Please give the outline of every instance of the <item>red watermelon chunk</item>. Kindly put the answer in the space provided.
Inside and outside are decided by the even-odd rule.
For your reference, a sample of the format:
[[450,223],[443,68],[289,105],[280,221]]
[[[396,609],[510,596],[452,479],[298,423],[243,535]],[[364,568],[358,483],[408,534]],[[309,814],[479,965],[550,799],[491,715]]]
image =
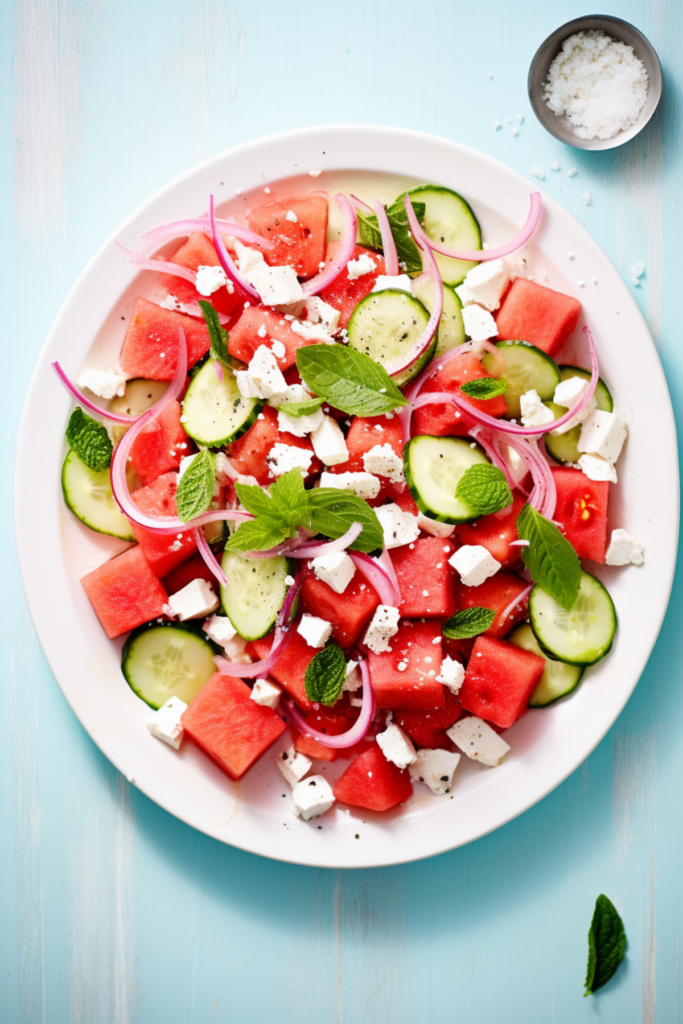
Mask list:
[[[146,558],[156,573],[162,578],[196,552],[196,544],[192,530],[178,531],[178,534],[159,534],[149,530],[131,521],[131,528]],[[143,513],[153,516],[177,516],[176,498],[177,475],[174,471],[156,479],[152,484],[134,491],[131,496],[133,500]]]
[[[473,380],[489,376],[479,359],[467,352],[452,359],[433,374],[422,390],[422,394],[433,392],[457,392],[460,397],[479,410],[495,417],[500,417],[506,412],[507,406],[502,396],[486,400],[473,399],[460,390],[463,384]],[[425,405],[414,412],[412,419],[413,435],[446,436],[464,436],[475,423],[472,419],[450,405],[438,405]]]
[[[262,486],[274,482],[266,458],[274,444],[279,443],[304,449],[313,453],[313,448],[309,438],[299,438],[287,432],[279,432],[277,410],[265,405],[256,421],[232,446],[229,453],[233,467],[241,474],[254,476]],[[322,465],[314,454],[306,480],[321,470]]]
[[[195,272],[201,266],[219,266],[220,264],[213,242],[202,232],[193,232],[168,261]],[[167,292],[184,304],[191,304],[208,298],[199,293],[193,284],[181,277],[163,273],[160,276],[160,282]],[[233,292],[229,291],[227,286],[223,286],[213,293],[208,299],[218,312],[227,315],[232,315],[240,309],[247,296],[237,287],[233,285]]]
[[572,297],[525,279],[516,278],[503,300],[496,317],[499,340],[519,340],[529,342],[552,356],[564,345],[575,328],[581,308],[581,303]]
[[[346,267],[333,282],[320,292],[320,298],[340,311],[339,328],[346,327],[356,306],[364,298],[372,291],[377,277],[386,273],[384,258],[380,254],[357,244],[349,260],[356,260],[363,254],[370,256],[376,266],[376,270],[351,280]],[[327,265],[332,261],[339,247],[339,241],[334,241],[328,246],[325,261]]]
[[455,536],[461,545],[479,545],[485,547],[504,569],[512,569],[520,566],[521,558],[519,547],[511,547],[512,542],[518,540],[516,520],[526,500],[516,490],[513,494],[513,504],[506,514],[497,513],[484,516],[474,523],[456,526]]
[[528,700],[541,677],[545,667],[545,659],[503,640],[479,636],[476,641],[459,695],[462,707],[475,715],[504,729],[509,727],[527,711]]
[[436,678],[440,673],[442,657],[441,630],[439,622],[402,622],[397,634],[390,640],[391,651],[379,654],[369,651],[369,665],[373,690],[378,708],[431,711],[445,706],[445,687]]
[[[351,728],[352,722],[349,717],[335,712],[334,710],[320,706],[311,710],[305,715],[307,723],[313,728],[320,732],[333,736],[342,734]],[[294,739],[294,745],[296,750],[310,758],[331,762],[344,755],[345,751],[325,746],[323,742],[313,737],[299,732],[294,727],[290,726]]]
[[271,266],[291,265],[299,277],[310,278],[319,273],[319,264],[324,261],[328,213],[328,201],[321,196],[310,194],[303,196],[283,197],[250,210],[247,218],[250,229],[275,244],[270,248],[262,248],[265,260]]
[[386,811],[398,804],[409,799],[412,794],[412,783],[408,771],[400,769],[386,758],[377,745],[373,744],[370,748],[356,757],[351,763],[334,786],[335,799],[340,802],[378,812]]
[[609,485],[608,481],[591,481],[581,471],[569,468],[551,467],[557,491],[557,504],[553,518],[574,548],[579,558],[589,559],[601,563],[605,562],[607,539],[607,512]]
[[[319,649],[310,647],[293,624],[293,635],[284,651],[269,671],[270,676],[285,689],[303,711],[308,711],[314,706],[306,695],[305,682],[305,675],[307,667]],[[256,660],[261,660],[267,658],[272,646],[273,632],[258,640],[248,642],[245,648],[246,653]]]
[[426,537],[417,540],[412,544],[393,549],[389,552],[398,580],[401,597],[399,608],[402,617],[409,618],[429,617],[434,618],[448,618],[456,611],[455,587],[456,575],[447,562],[455,550],[455,546],[449,541],[442,538]]
[[339,594],[312,573],[307,576],[301,590],[301,598],[302,610],[332,623],[333,627],[332,639],[343,648],[351,647],[357,643],[380,601],[377,593],[360,572],[357,571],[343,593]]
[[134,468],[144,487],[172,469],[178,469],[182,457],[192,453],[188,444],[189,440],[181,422],[182,410],[179,401],[173,401],[157,416],[142,429],[131,447],[130,456]]
[[112,639],[163,614],[163,606],[167,603],[168,597],[163,585],[147,561],[140,546],[135,546],[105,563],[82,578],[81,582],[92,605],[108,637]]
[[169,572],[162,580],[164,587],[169,595],[174,594],[196,579],[203,579],[217,590],[217,585],[215,577],[200,554],[196,554]]
[[458,697],[447,688],[444,689],[445,700],[444,707],[425,712],[400,710],[396,712],[395,721],[410,737],[419,747],[448,749],[453,751],[454,747],[444,732],[462,716],[463,712]]
[[[377,445],[389,444],[398,456],[402,456],[404,440],[402,430],[397,417],[389,419],[384,415],[370,417],[354,417],[346,437],[346,441],[349,457],[345,462],[327,468],[333,473],[364,472],[363,455]],[[381,487],[377,497],[369,502],[374,508],[384,503],[389,493],[396,493],[396,487],[389,484],[387,478],[379,477]]]
[[178,328],[184,329],[188,350],[188,367],[192,367],[210,348],[208,330],[204,321],[171,310],[167,310],[145,299],[137,298],[122,348],[120,359],[121,368],[128,377],[139,377],[156,380],[172,380],[176,367],[179,341]]
[[[263,345],[271,347],[270,340],[277,340],[285,346],[285,354],[277,359],[280,369],[284,371],[294,366],[297,349],[315,343],[304,339],[292,330],[290,321],[285,319],[282,314],[260,305],[251,306],[246,307],[236,324],[231,328],[228,348],[230,355],[246,364],[250,362],[257,348]],[[257,333],[265,327],[266,335],[262,336]]]
[[251,699],[251,690],[242,680],[222,675],[216,672],[206,683],[181,717],[181,724],[187,736],[196,744],[224,771],[234,780],[240,779],[286,729],[285,724],[272,708],[259,705]]
[[457,611],[475,607],[485,608],[495,611],[495,617],[492,625],[484,635],[498,638],[504,636],[518,623],[525,619],[528,605],[528,598],[520,601],[503,620],[503,614],[513,600],[517,597],[528,587],[528,583],[516,574],[501,570],[478,586],[467,586],[458,581],[456,588]]

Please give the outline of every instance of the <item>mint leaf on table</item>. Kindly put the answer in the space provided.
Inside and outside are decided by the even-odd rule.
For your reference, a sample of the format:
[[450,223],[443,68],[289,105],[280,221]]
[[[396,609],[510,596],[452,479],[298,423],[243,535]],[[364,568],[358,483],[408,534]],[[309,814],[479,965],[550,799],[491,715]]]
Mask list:
[[488,463],[480,463],[468,468],[458,482],[454,496],[468,505],[476,511],[477,515],[485,515],[495,513],[509,506],[513,502],[513,497],[505,476],[501,470]]
[[222,326],[217,311],[210,302],[200,299],[198,303],[207,326],[210,340],[210,357],[220,362],[225,366],[230,366],[231,362],[228,350],[229,334]]
[[613,903],[602,893],[596,900],[594,913],[588,935],[588,958],[585,996],[592,994],[607,983],[615,973],[624,958],[627,942],[623,922]]
[[495,611],[481,607],[472,607],[456,613],[442,625],[442,634],[451,639],[467,639],[475,637],[489,629],[495,618]]
[[[387,215],[397,251],[398,260],[402,270],[407,273],[420,273],[422,269],[422,260],[419,249],[412,238],[406,210],[402,198],[386,208]],[[376,214],[358,211],[359,244],[379,251],[383,248],[381,236]],[[423,224],[426,208],[424,203],[414,202],[413,207],[419,223]]]
[[309,663],[305,673],[305,687],[307,696],[311,702],[331,706],[337,701],[342,690],[346,675],[346,660],[342,650],[336,643],[331,643],[318,652]]
[[178,484],[176,499],[178,515],[183,522],[187,522],[206,512],[209,508],[213,495],[215,476],[215,457],[209,449],[204,449],[190,464],[183,474]]
[[100,472],[110,465],[113,452],[113,446],[106,429],[103,424],[84,413],[78,406],[72,413],[66,431],[66,440],[70,447],[85,465],[94,472]]
[[327,400],[333,407],[350,415],[371,416],[389,412],[408,403],[385,369],[369,356],[352,348],[340,344],[330,345],[321,344],[303,347],[296,351],[296,364],[302,378],[311,391]]
[[324,399],[317,397],[307,400],[298,402],[286,403],[278,406],[278,411],[290,416],[298,418],[299,417],[311,415],[318,411],[322,405]]
[[463,393],[472,398],[479,400],[485,400],[500,396],[504,394],[508,387],[507,381],[503,378],[498,378],[484,377],[469,381],[463,384],[460,389]]
[[571,610],[577,598],[581,582],[581,565],[575,550],[556,526],[526,503],[517,517],[517,529],[519,540],[528,540],[529,546],[522,549],[522,558],[533,580],[567,611]]

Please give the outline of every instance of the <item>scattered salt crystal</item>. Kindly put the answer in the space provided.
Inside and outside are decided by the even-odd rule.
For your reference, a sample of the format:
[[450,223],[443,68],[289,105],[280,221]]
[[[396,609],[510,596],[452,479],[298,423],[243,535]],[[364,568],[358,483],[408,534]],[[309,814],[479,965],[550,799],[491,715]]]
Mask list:
[[513,136],[517,136],[519,133],[519,129],[516,127],[512,127],[509,133]]
[[591,204],[592,200],[592,198],[591,193],[587,192],[583,192],[585,193],[582,193],[582,199],[586,205],[587,205]]
[[567,175],[571,177],[576,176],[578,172],[576,168],[571,168],[567,170]]
[[583,280],[579,280],[578,283],[578,287],[582,288],[585,287],[585,281]]
[[640,286],[640,279],[644,274],[645,270],[645,266],[643,262],[639,261],[630,269],[631,279],[632,283],[636,286]]
[[493,73],[491,72],[487,72],[487,77],[489,80],[493,78]]
[[549,169],[556,172],[561,170],[561,166],[557,161],[553,161],[553,162],[549,164]]
[[574,253],[570,251],[570,252],[567,253],[567,258],[571,260],[575,259],[574,258]]
[[516,118],[518,124],[522,124],[524,121],[524,117],[521,113],[517,113]]
[[493,123],[494,130],[498,131],[502,126],[502,124],[500,121],[494,120]]
[[537,166],[533,166],[530,170],[531,175],[541,180],[545,180],[545,175],[543,169]]
[[598,283],[598,279],[594,277],[594,278],[591,279],[593,285],[597,285]]
[[316,178],[314,177],[318,177],[321,173],[321,170],[310,170],[309,173],[310,176]]
[[265,187],[263,191],[267,194],[270,194],[271,191],[269,187]]

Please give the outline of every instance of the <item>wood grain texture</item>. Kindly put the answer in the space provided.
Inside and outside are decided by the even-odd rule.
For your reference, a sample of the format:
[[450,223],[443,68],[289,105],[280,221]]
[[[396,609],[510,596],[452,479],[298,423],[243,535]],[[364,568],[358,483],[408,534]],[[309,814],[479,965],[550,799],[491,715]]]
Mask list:
[[[544,187],[584,223],[625,276],[642,259],[646,274],[632,289],[654,332],[677,410],[683,399],[683,365],[678,318],[682,162],[679,131],[682,67],[683,8],[674,0],[612,0],[608,10],[645,30],[662,59],[665,86],[661,108],[645,133],[623,150],[597,155],[569,149],[542,133],[526,99],[526,70],[536,47],[557,24],[586,12],[578,0],[553,5],[527,0],[513,7],[503,0],[346,3],[204,0],[19,0],[0,5],[2,248],[6,375],[1,473],[5,481],[0,718],[5,728],[0,747],[0,1021],[55,1024],[155,1024],[247,1021],[251,1024],[405,1024],[430,1020],[471,1024],[590,1021],[671,1024],[679,1019],[683,742],[681,584],[678,578],[663,631],[637,690],[613,729],[581,769],[540,804],[501,830],[464,849],[409,867],[343,873],[284,866],[235,851],[194,832],[148,801],[104,760],[67,707],[36,642],[25,608],[13,545],[9,493],[18,421],[35,357],[67,291],[98,244],[132,208],[172,177],[211,153],[276,130],[331,121],[381,122],[432,131],[481,149],[527,174],[534,165],[545,169]],[[587,930],[594,901],[600,891],[611,897],[624,915],[630,948],[619,974],[593,999],[582,999]],[[42,485],[39,451],[36,455],[36,498]],[[509,131],[518,113],[524,118],[516,137]]]

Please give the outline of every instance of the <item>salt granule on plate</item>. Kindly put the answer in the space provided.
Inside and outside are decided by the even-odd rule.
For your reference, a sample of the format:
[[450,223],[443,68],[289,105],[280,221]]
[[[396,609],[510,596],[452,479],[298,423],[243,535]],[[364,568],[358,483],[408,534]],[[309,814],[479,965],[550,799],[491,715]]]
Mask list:
[[545,99],[553,113],[564,118],[570,131],[580,139],[610,139],[635,122],[646,100],[648,85],[648,76],[642,61],[635,56],[633,48],[608,36],[601,30],[591,30],[575,33],[564,41],[560,52],[551,63],[544,87]]

